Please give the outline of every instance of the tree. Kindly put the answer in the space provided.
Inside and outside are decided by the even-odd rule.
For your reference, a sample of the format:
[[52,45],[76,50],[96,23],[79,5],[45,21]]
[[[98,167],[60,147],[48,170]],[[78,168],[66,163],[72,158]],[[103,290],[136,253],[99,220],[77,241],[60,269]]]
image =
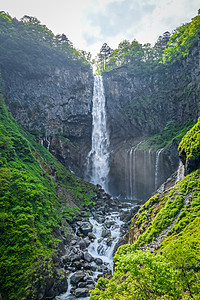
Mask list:
[[106,67],[106,63],[107,63],[110,56],[113,50],[109,47],[107,43],[104,43],[101,48],[100,50],[100,54],[98,56],[100,61],[103,68],[104,71]]
[[24,23],[30,23],[36,25],[40,24],[41,22],[35,17],[30,16],[26,15],[24,15],[22,19],[21,17],[21,21]]

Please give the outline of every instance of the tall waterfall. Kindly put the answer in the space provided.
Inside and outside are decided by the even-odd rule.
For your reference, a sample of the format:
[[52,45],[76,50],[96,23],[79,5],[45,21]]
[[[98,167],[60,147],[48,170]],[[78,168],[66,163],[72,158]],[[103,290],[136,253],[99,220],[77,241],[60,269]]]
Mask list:
[[108,152],[109,144],[109,137],[107,129],[106,119],[105,100],[103,81],[102,76],[95,76],[94,79],[93,103],[92,114],[93,119],[92,142],[92,148],[88,155],[87,162],[87,176],[90,181],[95,184],[100,184],[104,190],[108,191],[108,184],[109,162],[109,150]]

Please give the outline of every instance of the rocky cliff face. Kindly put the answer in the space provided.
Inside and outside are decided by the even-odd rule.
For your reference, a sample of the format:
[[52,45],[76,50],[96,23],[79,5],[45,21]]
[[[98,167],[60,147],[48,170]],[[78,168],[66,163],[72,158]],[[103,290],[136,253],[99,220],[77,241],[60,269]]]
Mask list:
[[[104,74],[104,82],[107,105],[108,119],[108,124],[110,135],[111,161],[110,184],[110,191],[117,195],[124,194],[125,186],[124,178],[126,178],[124,171],[125,157],[132,147],[133,148],[147,137],[153,134],[161,132],[168,122],[172,121],[174,125],[182,124],[190,119],[196,121],[198,117],[200,93],[198,86],[200,80],[199,69],[200,53],[197,47],[187,58],[172,65],[162,65],[156,70],[147,72],[144,70],[137,74],[125,67],[119,68]],[[178,167],[178,150],[173,151],[174,144],[171,149],[164,151],[165,158],[161,167],[164,170],[163,181]],[[145,178],[142,174],[140,178],[140,185],[144,187]],[[145,164],[141,162],[140,169],[145,168]],[[145,152],[141,155],[145,156]]]
[[22,73],[15,71],[2,70],[3,85],[3,90],[6,97],[6,104],[14,117],[18,123],[27,129],[37,137],[38,142],[42,144],[47,148],[67,167],[73,171],[78,175],[83,176],[85,159],[91,146],[91,130],[92,126],[91,107],[93,84],[93,77],[92,72],[89,68],[73,64],[66,67],[58,67],[52,66],[50,71],[40,77],[36,76],[28,77]]
[[[198,87],[200,79],[199,70],[199,51],[196,47],[187,58],[172,65],[162,65],[156,70],[143,70],[139,73],[124,67],[119,68],[103,74],[106,101],[107,117],[110,139],[110,161],[109,190],[112,195],[126,197],[130,194],[131,189],[138,189],[135,197],[146,198],[154,191],[156,184],[156,163],[159,164],[158,176],[159,185],[174,172],[178,165],[178,153],[175,143],[169,148],[163,150],[160,159],[156,162],[157,153],[150,150],[137,149],[138,145],[148,137],[156,133],[161,132],[168,122],[172,121],[174,125],[181,124],[189,119],[198,120],[200,91]],[[71,63],[62,67],[53,65],[46,73],[40,76],[27,76],[22,72],[3,69],[2,74],[4,84],[3,89],[9,109],[18,123],[22,125],[36,136],[38,141],[51,151],[63,164],[78,175],[84,177],[85,164],[88,152],[91,148],[92,118],[91,114],[93,86],[93,76],[90,69],[81,65]],[[136,187],[127,186],[127,183],[137,170],[137,182]],[[129,170],[127,176],[127,164],[133,168]],[[138,163],[132,163],[135,158]]]

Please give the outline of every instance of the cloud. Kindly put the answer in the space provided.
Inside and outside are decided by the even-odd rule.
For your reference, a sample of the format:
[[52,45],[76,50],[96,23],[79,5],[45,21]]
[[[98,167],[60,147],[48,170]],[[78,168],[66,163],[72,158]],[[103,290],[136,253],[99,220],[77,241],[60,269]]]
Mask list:
[[104,6],[104,9],[95,13],[89,12],[87,16],[88,27],[93,28],[98,28],[98,34],[95,34],[91,31],[83,32],[86,41],[88,45],[90,45],[99,39],[101,40],[104,39],[104,41],[111,38],[111,37],[123,34],[127,36],[127,38],[131,37],[133,38],[134,33],[138,32],[140,24],[145,16],[152,13],[155,8],[155,4],[146,1],[136,0],[124,0],[120,1],[115,1],[111,2]]
[[14,17],[20,18],[26,14],[37,17],[44,24],[55,33],[65,33],[77,49],[83,49],[87,51],[91,51],[94,55],[99,51],[103,43],[107,42],[110,47],[115,49],[121,41],[127,39],[131,41],[135,38],[141,43],[145,43],[149,42],[153,44],[157,39],[161,35],[166,31],[171,31],[182,24],[191,20],[197,13],[200,7],[199,0],[58,0],[60,1],[36,0],[32,1],[20,0],[15,1],[11,0],[1,0],[1,9],[9,12]]

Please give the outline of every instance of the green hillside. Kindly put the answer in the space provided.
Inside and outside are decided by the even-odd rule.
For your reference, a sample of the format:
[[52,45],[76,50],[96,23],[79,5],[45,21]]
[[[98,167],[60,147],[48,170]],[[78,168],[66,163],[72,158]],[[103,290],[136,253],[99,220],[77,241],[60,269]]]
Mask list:
[[[2,95],[0,97],[0,232],[1,236],[0,243],[0,281],[1,291],[3,299],[34,299],[38,297],[37,292],[44,287],[46,279],[55,276],[55,266],[54,259],[58,250],[58,246],[61,240],[57,238],[55,231],[62,231],[63,238],[68,236],[68,224],[80,211],[84,207],[87,212],[87,207],[91,202],[91,196],[94,194],[92,185],[85,182],[76,177],[69,172],[43,147],[34,142],[33,138],[20,129],[15,121],[7,111]],[[58,275],[62,278],[63,274]]]
[[[144,204],[132,220],[132,225],[125,239],[128,244],[121,246],[116,253],[114,257],[115,270],[112,279],[101,278],[92,293],[91,300],[112,299],[136,300],[153,299],[200,299],[200,210],[200,169],[197,169],[172,187],[159,194],[155,195]],[[190,141],[197,141],[190,146],[190,154],[195,156],[198,151],[199,144],[196,138],[200,134],[199,127],[199,122],[183,137],[180,147],[188,149]]]

